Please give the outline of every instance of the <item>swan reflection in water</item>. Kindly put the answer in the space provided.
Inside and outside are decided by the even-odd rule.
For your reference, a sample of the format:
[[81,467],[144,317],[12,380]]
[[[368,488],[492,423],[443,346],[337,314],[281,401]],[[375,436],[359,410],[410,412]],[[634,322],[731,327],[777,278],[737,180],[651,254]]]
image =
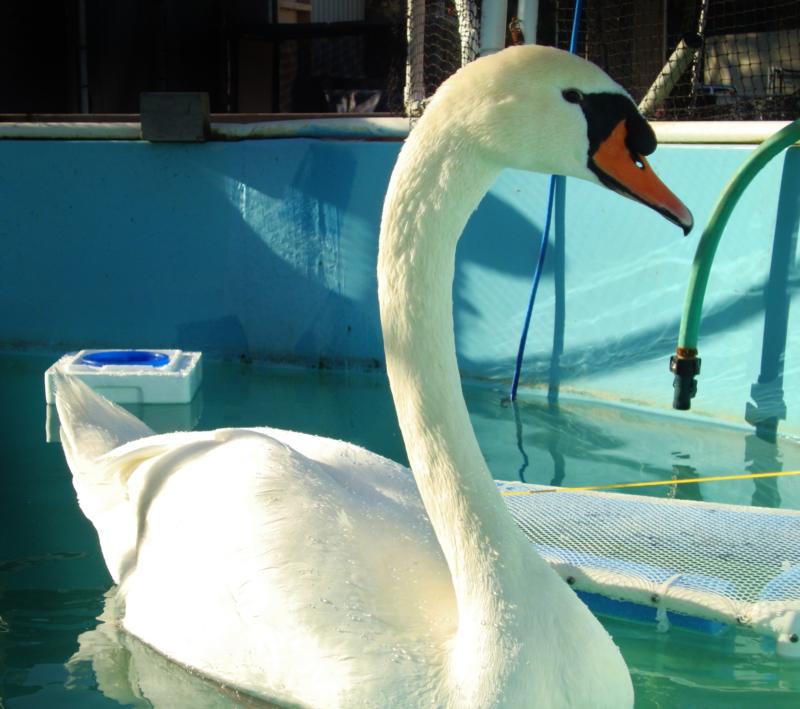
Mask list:
[[175,707],[191,707],[195,709],[275,709],[276,705],[213,682],[175,663],[133,636],[121,629],[116,585],[105,593],[105,605],[96,627],[80,634],[78,638],[79,648],[66,664],[70,677],[66,687],[82,684],[87,671],[93,673],[97,688],[105,697],[122,705],[139,708],[171,709]]

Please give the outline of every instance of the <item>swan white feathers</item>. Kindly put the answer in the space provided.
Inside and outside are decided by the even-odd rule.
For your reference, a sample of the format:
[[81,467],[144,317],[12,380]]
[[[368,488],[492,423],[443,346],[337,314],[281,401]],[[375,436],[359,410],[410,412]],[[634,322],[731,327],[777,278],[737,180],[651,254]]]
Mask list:
[[[351,444],[299,433],[266,428],[155,435],[136,439],[77,464],[72,451],[96,444],[95,431],[101,426],[113,431],[133,429],[131,415],[104,400],[97,419],[91,418],[91,405],[100,398],[78,380],[59,376],[60,416],[71,422],[75,402],[84,409],[81,427],[64,426],[62,437],[70,464],[83,471],[74,478],[82,508],[97,529],[106,563],[119,589],[124,628],[171,658],[225,684],[276,700],[307,706],[349,706],[362,700],[351,689],[405,665],[407,677],[427,647],[415,647],[410,639],[422,635],[430,646],[450,636],[454,625],[452,589],[447,570],[412,479],[406,468]],[[370,666],[362,667],[361,652],[370,655]],[[377,705],[382,692],[369,693]],[[408,689],[397,686],[396,697]]]
[[630,675],[616,646],[594,617],[533,549],[514,524],[494,486],[475,439],[460,389],[452,327],[452,283],[455,246],[466,220],[503,166],[571,175],[609,186],[646,203],[688,231],[692,215],[653,175],[643,156],[656,148],[652,133],[623,90],[595,66],[558,50],[529,46],[513,48],[470,64],[444,83],[403,148],[389,185],[382,219],[378,281],[388,374],[412,471],[356,446],[304,434],[261,428],[158,435],[78,382],[60,376],[57,399],[65,451],[83,510],[97,528],[105,560],[118,587],[122,627],[169,658],[230,686],[277,702],[316,707],[409,707],[631,706],[633,697]]

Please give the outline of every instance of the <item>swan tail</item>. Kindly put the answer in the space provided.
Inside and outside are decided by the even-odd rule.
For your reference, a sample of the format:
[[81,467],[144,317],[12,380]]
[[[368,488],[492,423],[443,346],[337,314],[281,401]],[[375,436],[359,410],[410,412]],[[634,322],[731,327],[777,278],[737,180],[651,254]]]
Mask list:
[[121,445],[137,439],[153,435],[153,431],[133,415],[98,394],[77,378],[58,371],[55,376],[57,409],[61,426],[61,439],[70,469],[76,474],[95,466],[100,457]]
[[111,452],[127,443],[153,435],[153,431],[133,415],[99,395],[79,379],[58,371],[55,376],[57,410],[61,426],[61,440],[81,509],[97,530],[106,564],[115,582],[120,582],[120,567],[135,541],[135,516],[129,508],[127,482],[136,462],[120,467]]

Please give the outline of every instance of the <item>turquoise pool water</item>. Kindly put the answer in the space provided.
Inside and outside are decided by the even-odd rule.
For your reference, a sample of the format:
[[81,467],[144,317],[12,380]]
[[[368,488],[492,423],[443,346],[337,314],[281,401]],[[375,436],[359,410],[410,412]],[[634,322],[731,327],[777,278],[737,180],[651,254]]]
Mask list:
[[[222,691],[173,667],[132,639],[110,637],[95,618],[102,612],[110,580],[104,568],[93,529],[80,513],[59,444],[45,442],[48,432],[42,373],[56,357],[35,355],[0,355],[0,432],[0,695],[3,707],[250,706],[250,700]],[[773,444],[754,437],[748,430],[697,422],[691,414],[678,418],[563,398],[558,407],[550,407],[544,399],[532,395],[514,408],[499,403],[504,392],[486,385],[467,385],[465,392],[476,430],[495,478],[574,485],[783,469],[800,469],[800,444],[786,438]],[[207,361],[203,387],[192,405],[151,407],[133,410],[157,430],[246,425],[270,425],[351,440],[397,460],[405,460],[387,385],[382,374],[295,370]],[[637,707],[792,707],[800,705],[800,662],[776,658],[753,633],[732,630],[714,637],[674,628],[663,634],[650,625],[603,618],[627,659],[636,685]],[[649,488],[647,494],[800,509],[800,479],[783,479]],[[85,650],[77,656],[80,635]]]

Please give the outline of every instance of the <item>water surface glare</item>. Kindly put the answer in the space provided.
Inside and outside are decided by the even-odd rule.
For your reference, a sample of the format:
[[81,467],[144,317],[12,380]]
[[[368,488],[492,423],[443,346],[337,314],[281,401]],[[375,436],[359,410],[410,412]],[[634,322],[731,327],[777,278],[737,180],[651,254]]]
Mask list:
[[[0,359],[0,471],[0,705],[7,708],[148,706],[167,707],[220,707],[264,705],[219,688],[172,665],[140,643],[98,623],[110,585],[93,528],[80,512],[59,443],[49,443],[42,375],[55,356],[1,354]],[[532,396],[513,408],[499,403],[504,391],[483,385],[466,385],[466,398],[481,445],[496,479],[576,485],[800,468],[800,445],[786,438],[770,444],[746,430],[699,423],[689,415],[676,418],[581,401],[563,400],[557,409]],[[299,430],[352,441],[404,463],[405,458],[385,377],[379,374],[295,370],[206,361],[204,385],[192,405],[131,408],[157,431],[263,425]],[[635,681],[638,707],[794,707],[800,705],[800,662],[777,658],[754,633],[730,630],[714,637],[680,629],[658,632],[655,626],[604,618],[603,622],[623,651]],[[800,478],[789,478],[649,488],[645,494],[800,509]],[[670,382],[665,381],[665,396],[671,396]],[[56,431],[51,419],[49,436]]]

